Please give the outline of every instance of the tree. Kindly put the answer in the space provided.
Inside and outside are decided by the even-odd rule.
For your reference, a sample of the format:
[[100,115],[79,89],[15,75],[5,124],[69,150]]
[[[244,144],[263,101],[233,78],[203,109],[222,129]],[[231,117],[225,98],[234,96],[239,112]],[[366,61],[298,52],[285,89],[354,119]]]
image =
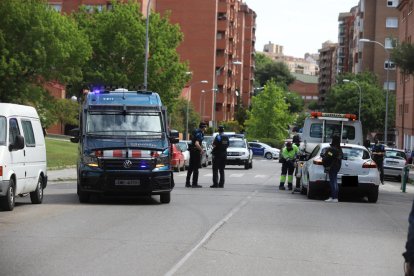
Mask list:
[[304,102],[302,98],[297,93],[293,92],[285,91],[285,100],[286,102],[289,106],[289,112],[292,113],[299,113],[303,111],[304,106]]
[[243,128],[248,117],[247,110],[242,104],[240,104],[237,109],[234,116],[236,121],[237,121],[239,126]]
[[292,123],[293,119],[288,110],[288,105],[284,99],[284,90],[273,81],[269,81],[265,86],[263,92],[252,98],[252,102],[251,109],[248,113],[248,118],[245,123],[246,126],[247,136],[251,138],[273,138],[280,141],[286,138],[288,133],[288,125]]
[[289,70],[287,66],[282,62],[277,62],[267,57],[263,54],[257,54],[255,63],[256,65],[255,76],[257,81],[256,84],[258,86],[262,86],[266,84],[270,80],[274,80],[277,84],[281,85],[282,84],[286,86],[286,87],[290,84],[294,82],[295,78],[291,75]]
[[393,49],[391,53],[391,58],[400,69],[403,72],[407,74],[414,74],[414,44],[403,42],[403,43],[399,45],[394,48]]
[[[82,68],[85,72],[83,82],[101,85],[105,84],[135,86],[143,84],[144,78],[145,36],[146,20],[140,12],[139,4],[130,2],[120,3],[114,1],[111,10],[105,10],[92,12],[82,9],[73,15],[82,30],[86,31],[93,49],[92,59]],[[149,20],[149,49],[148,72],[148,89],[159,93],[162,100],[169,110],[173,110],[173,106],[180,92],[190,77],[186,74],[188,67],[186,63],[180,62],[176,49],[183,37],[178,25],[170,25],[168,15],[162,17],[156,13],[151,13]]]
[[54,109],[57,120],[63,125],[67,124],[74,125],[78,125],[79,113],[79,104],[75,101],[73,101],[69,99],[58,99],[55,104],[55,108]]
[[29,96],[33,91],[33,84],[40,86],[46,81],[55,80],[65,83],[82,79],[81,67],[87,60],[91,54],[91,49],[86,37],[77,27],[76,23],[70,18],[59,14],[42,0],[9,0],[0,2],[0,101],[27,104]]
[[[170,115],[171,121],[170,125],[171,129],[174,129],[184,134],[186,126],[187,107],[187,103],[188,103],[187,99],[182,98],[178,98],[176,102]],[[191,102],[190,101],[189,110],[189,117],[188,121],[189,131],[190,134],[193,129],[197,128],[200,122],[200,115],[196,112],[195,111],[193,106]]]
[[[380,131],[384,128],[385,106],[385,91],[378,85],[377,78],[372,73],[366,72],[366,73],[355,75],[351,74],[347,74],[340,77],[337,85],[333,86],[327,95],[325,102],[325,111],[339,113],[351,113],[358,114],[359,104],[359,89],[354,83],[350,82],[344,83],[341,79],[347,79],[356,81],[361,88],[362,95],[361,106],[361,118],[364,134],[374,131]],[[388,124],[391,128],[394,124],[395,112],[395,97],[390,92],[389,99]]]

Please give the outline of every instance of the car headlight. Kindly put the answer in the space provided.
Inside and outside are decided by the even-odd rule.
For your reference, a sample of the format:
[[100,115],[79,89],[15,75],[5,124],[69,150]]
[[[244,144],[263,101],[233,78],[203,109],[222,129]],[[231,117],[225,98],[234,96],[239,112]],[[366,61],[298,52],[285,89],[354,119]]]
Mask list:
[[98,157],[93,153],[89,155],[84,155],[82,159],[83,164],[84,164],[89,167],[94,168],[98,168],[99,166],[99,164]]
[[169,165],[169,152],[167,148],[166,150],[162,151],[153,152],[153,157],[155,157],[156,161],[156,168],[159,168],[164,167]]

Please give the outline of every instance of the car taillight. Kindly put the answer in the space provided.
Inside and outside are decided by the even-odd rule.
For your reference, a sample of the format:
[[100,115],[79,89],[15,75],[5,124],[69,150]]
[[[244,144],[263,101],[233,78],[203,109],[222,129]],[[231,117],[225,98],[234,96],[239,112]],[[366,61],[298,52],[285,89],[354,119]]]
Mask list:
[[318,165],[323,165],[322,160],[321,158],[317,158],[319,159],[315,159],[313,160],[313,164]]
[[362,168],[377,168],[377,164],[373,161],[372,160],[370,161],[365,162],[362,166]]
[[0,166],[0,176],[3,176],[3,168],[4,167]]

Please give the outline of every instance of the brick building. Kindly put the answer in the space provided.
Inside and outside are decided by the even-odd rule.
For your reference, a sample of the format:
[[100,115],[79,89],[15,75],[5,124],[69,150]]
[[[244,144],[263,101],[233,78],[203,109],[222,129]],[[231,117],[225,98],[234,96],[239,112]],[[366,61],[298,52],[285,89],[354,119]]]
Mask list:
[[330,42],[331,41],[326,41],[319,50],[320,57],[319,60],[319,70],[318,89],[319,95],[318,101],[319,105],[323,106],[325,101],[326,96],[331,86],[335,84],[336,80],[337,68],[337,54],[338,44]]
[[295,77],[295,81],[291,84],[288,87],[290,92],[297,93],[304,101],[305,105],[309,104],[309,102],[314,101],[318,102],[319,95],[318,90],[318,76],[309,75],[296,73],[290,73]]
[[[396,142],[398,147],[404,149],[409,149],[414,150],[414,76],[406,74],[397,69],[397,79],[396,102],[396,120],[397,140]],[[414,31],[414,25],[413,0],[401,0],[397,8],[399,12],[399,27],[398,38],[400,42],[413,43]]]

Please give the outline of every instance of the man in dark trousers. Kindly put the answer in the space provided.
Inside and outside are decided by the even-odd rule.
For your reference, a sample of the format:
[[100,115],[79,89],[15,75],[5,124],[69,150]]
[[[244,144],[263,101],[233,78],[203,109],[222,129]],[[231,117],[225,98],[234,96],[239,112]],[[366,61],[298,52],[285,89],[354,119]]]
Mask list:
[[378,169],[380,173],[380,180],[383,185],[384,183],[384,175],[383,164],[385,152],[385,146],[379,143],[378,139],[375,139],[375,144],[372,149],[373,160],[374,160],[377,165]]
[[[190,152],[190,158],[188,170],[186,180],[186,187],[200,188],[203,186],[198,185],[198,181],[199,169],[201,166],[201,156],[203,151],[202,146],[202,142],[204,138],[204,133],[206,129],[207,125],[203,122],[199,124],[199,128],[195,130],[192,134],[191,141],[192,142],[189,148]],[[193,173],[193,178],[192,185],[190,184],[191,176]]]
[[[213,148],[212,152],[213,160],[212,168],[213,172],[213,184],[210,188],[224,188],[225,177],[224,170],[226,162],[227,156],[227,148],[229,144],[229,139],[224,133],[224,127],[219,125],[218,129],[219,133],[215,137],[213,143]],[[218,179],[218,172],[220,175],[220,179]]]

